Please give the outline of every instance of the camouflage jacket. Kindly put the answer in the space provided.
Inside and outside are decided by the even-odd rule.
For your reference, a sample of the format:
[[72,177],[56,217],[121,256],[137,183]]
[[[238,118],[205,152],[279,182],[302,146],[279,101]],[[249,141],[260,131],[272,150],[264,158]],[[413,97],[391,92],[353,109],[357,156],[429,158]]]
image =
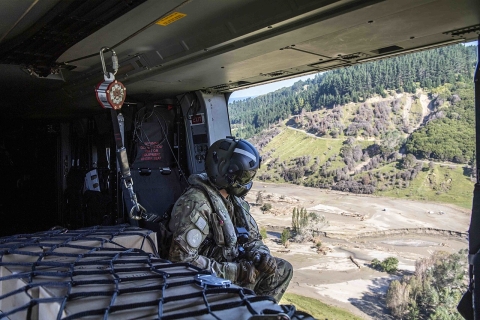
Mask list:
[[225,199],[218,190],[211,186],[205,174],[194,174],[189,177],[190,187],[177,201],[172,211],[169,228],[173,235],[172,241],[169,253],[169,259],[173,262],[189,262],[203,269],[212,270],[220,277],[236,282],[238,275],[238,261],[244,257],[239,256],[239,250],[237,240],[236,227],[244,227],[248,232],[248,239],[243,247],[247,253],[258,250],[269,253],[269,249],[263,243],[256,222],[249,212],[249,204],[242,199],[234,196],[229,196],[229,200]]

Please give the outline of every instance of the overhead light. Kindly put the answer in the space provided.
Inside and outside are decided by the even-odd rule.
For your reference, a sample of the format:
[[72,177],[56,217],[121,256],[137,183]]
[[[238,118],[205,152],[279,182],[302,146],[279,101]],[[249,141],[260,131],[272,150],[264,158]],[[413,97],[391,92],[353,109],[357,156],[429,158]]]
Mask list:
[[463,39],[458,39],[441,42],[429,45],[422,47],[418,47],[401,51],[396,52],[389,54],[382,55],[361,59],[357,60],[357,62],[367,62],[376,60],[386,58],[392,57],[412,52],[431,49],[438,47],[451,44],[463,42],[466,40],[462,38]]

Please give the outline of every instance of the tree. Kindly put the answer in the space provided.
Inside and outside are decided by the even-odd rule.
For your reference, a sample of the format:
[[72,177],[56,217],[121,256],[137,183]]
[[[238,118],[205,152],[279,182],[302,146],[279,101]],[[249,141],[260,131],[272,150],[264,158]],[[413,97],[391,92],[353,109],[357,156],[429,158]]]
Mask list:
[[284,229],[281,234],[281,241],[282,245],[286,246],[287,243],[290,237],[290,230],[286,229]]
[[387,306],[395,317],[406,319],[414,319],[459,320],[463,319],[456,309],[459,301],[468,284],[467,279],[467,262],[465,258],[467,250],[461,250],[457,253],[449,254],[445,252],[436,252],[429,257],[418,260],[415,265],[415,274],[411,276],[405,276],[399,281],[392,281],[387,292]]
[[302,230],[305,229],[306,226],[307,228],[308,222],[307,210],[303,207],[302,207],[300,212],[301,212],[300,222],[300,226]]
[[317,232],[323,228],[324,227],[329,225],[329,224],[324,215],[322,215],[312,212],[311,211],[308,215],[308,227],[312,232],[312,236],[315,236],[315,232]]
[[388,307],[396,318],[402,318],[408,311],[410,300],[410,288],[407,282],[401,282],[397,280],[393,280],[390,284],[387,292],[386,299],[387,309]]
[[417,161],[415,156],[414,155],[409,153],[404,158],[402,162],[402,167],[405,169],[409,169],[414,167]]
[[297,208],[295,207],[293,208],[292,219],[292,228],[294,232],[298,232],[299,227],[298,220]]
[[300,236],[302,242],[305,237],[315,236],[315,232],[317,232],[324,227],[328,226],[328,222],[324,216],[313,212],[308,213],[304,207],[300,208],[294,207],[292,217],[292,229],[296,234]]

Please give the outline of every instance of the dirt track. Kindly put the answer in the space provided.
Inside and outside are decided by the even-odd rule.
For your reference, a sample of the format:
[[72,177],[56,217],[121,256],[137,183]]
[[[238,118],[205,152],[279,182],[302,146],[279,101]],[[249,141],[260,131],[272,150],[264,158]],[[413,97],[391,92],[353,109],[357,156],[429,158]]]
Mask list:
[[[273,207],[270,213],[263,214],[258,206],[252,206],[252,213],[259,225],[267,228],[270,237],[266,241],[274,255],[287,259],[294,267],[294,275],[289,287],[288,292],[316,298],[324,302],[342,307],[366,319],[388,319],[384,305],[384,294],[394,276],[373,270],[367,266],[374,257],[380,260],[393,255],[398,258],[401,272],[414,272],[415,261],[438,250],[454,252],[467,247],[468,243],[465,237],[470,219],[469,210],[452,205],[369,196],[355,195],[345,193],[285,184],[274,184],[255,182],[254,187],[246,199],[251,203],[255,203],[257,192],[262,190],[264,202],[271,203]],[[332,249],[326,255],[318,254],[313,242],[301,244],[293,243],[286,249],[276,241],[284,227],[290,227],[293,207],[302,207],[324,214],[330,225],[322,230],[328,235],[321,238],[323,248]],[[443,232],[437,234],[434,229],[456,231],[452,236]],[[426,230],[431,233],[416,233],[408,230]],[[401,233],[389,235],[390,230],[397,230]],[[350,257],[361,266],[354,265]],[[365,238],[365,234],[373,235]]]

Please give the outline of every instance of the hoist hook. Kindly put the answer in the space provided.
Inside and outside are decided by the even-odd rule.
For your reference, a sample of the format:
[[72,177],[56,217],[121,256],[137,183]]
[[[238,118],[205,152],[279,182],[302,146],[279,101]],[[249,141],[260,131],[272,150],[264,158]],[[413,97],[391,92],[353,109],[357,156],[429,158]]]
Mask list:
[[[110,74],[112,74],[112,78],[118,71],[119,66],[118,62],[118,58],[114,50],[107,47],[102,47],[100,51],[100,56],[102,64],[103,71],[105,78],[106,79],[110,79]],[[104,55],[104,51],[111,51],[112,53],[112,67],[114,72],[112,73],[107,72]]]

